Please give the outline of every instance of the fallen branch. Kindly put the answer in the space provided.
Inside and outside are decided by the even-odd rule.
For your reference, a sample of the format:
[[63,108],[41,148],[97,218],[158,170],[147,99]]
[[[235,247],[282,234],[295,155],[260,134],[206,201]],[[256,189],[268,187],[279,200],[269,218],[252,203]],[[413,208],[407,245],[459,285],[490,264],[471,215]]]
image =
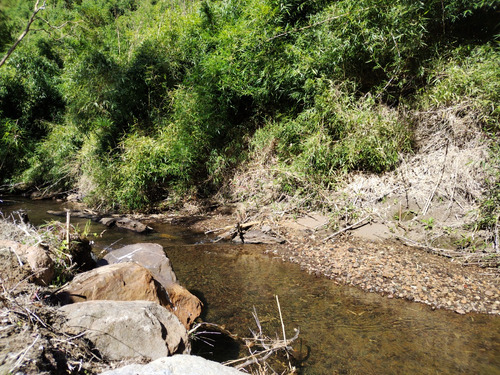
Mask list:
[[425,215],[430,207],[431,202],[434,196],[437,189],[441,183],[446,167],[446,162],[448,153],[449,145],[449,141],[448,139],[446,146],[445,155],[444,157],[442,170],[438,181],[433,190],[426,203],[423,210],[422,211],[422,215]]
[[462,252],[454,250],[439,248],[435,248],[418,242],[405,237],[399,236],[394,236],[408,245],[421,248],[431,253],[449,258],[460,260],[462,265],[476,265],[484,267],[498,267],[500,264],[500,257],[498,253],[474,253]]
[[396,235],[395,237],[400,240],[404,242],[408,245],[421,248],[432,253],[450,258],[451,258],[465,255],[462,253],[457,251],[439,248],[435,248],[418,242],[402,236],[398,236]]
[[223,227],[210,230],[204,232],[204,234],[208,234],[222,231],[226,230],[234,229],[238,224],[241,229],[246,230],[255,225],[261,223],[258,221],[254,221],[250,222],[241,224],[239,223]]
[[[339,234],[356,227],[362,223],[366,220],[370,218],[371,218],[371,214],[365,217],[357,222],[338,231],[330,235],[323,240],[323,242],[327,242],[328,241]],[[366,223],[362,225],[365,225],[369,223]]]
[[290,362],[290,358],[289,354],[293,352],[293,348],[289,345],[298,338],[300,331],[295,328],[295,335],[291,338],[287,339],[279,302],[278,296],[276,296],[276,300],[280,317],[281,326],[283,333],[283,340],[269,337],[263,334],[261,325],[255,309],[252,314],[255,320],[257,327],[257,331],[250,330],[253,337],[249,338],[242,338],[250,354],[248,356],[223,363],[226,365],[232,365],[236,368],[249,370],[247,366],[267,364],[265,361],[272,355],[283,350],[287,356],[288,362],[289,374],[295,373],[295,369]]

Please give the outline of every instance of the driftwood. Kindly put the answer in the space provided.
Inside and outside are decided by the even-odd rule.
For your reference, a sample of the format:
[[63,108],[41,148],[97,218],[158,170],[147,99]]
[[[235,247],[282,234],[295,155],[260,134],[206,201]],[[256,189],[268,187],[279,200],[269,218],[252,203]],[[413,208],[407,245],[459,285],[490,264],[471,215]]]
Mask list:
[[459,260],[464,265],[477,265],[483,267],[498,267],[500,264],[500,254],[496,253],[470,253],[461,251],[439,248],[432,247],[418,242],[405,237],[399,236],[394,236],[398,239],[402,241],[408,245],[420,248],[426,250],[427,252],[442,256]]
[[285,242],[285,239],[275,235],[271,235],[259,229],[250,229],[256,225],[261,223],[257,221],[245,223],[237,223],[233,225],[206,231],[205,234],[221,231],[225,231],[214,240],[215,243],[225,240],[241,243],[254,244],[273,244]]
[[269,357],[279,352],[284,352],[288,360],[288,373],[295,374],[295,368],[291,363],[290,357],[294,357],[294,351],[291,345],[299,336],[299,329],[294,329],[295,335],[287,340],[285,333],[285,328],[281,312],[278,296],[276,296],[276,300],[283,334],[283,340],[278,337],[274,338],[265,335],[262,331],[262,327],[255,308],[253,308],[253,316],[257,326],[258,331],[250,330],[252,337],[250,338],[242,338],[249,352],[249,355],[245,357],[226,362],[223,364],[233,366],[238,369],[244,369],[248,370],[250,365],[251,366],[255,364],[259,365],[266,362]]
[[244,240],[243,233],[248,230],[255,225],[260,223],[256,221],[252,222],[244,223],[243,224],[239,223],[221,228],[216,229],[207,231],[204,233],[207,234],[222,231],[227,231],[222,234],[216,238],[214,242],[218,242],[222,240],[233,240],[238,235],[244,244]]
[[328,241],[339,234],[351,229],[356,229],[369,223],[362,223],[365,221],[370,218],[371,218],[371,215],[369,215],[353,224],[342,229],[330,235],[324,239],[324,243]]

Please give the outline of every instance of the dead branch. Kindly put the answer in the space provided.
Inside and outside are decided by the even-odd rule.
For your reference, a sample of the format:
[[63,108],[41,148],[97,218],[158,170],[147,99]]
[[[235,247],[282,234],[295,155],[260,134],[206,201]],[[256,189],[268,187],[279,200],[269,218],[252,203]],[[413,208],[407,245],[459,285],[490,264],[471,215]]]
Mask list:
[[405,237],[396,235],[395,237],[404,242],[408,245],[416,247],[421,248],[432,253],[450,258],[451,258],[463,255],[463,253],[457,251],[439,248],[437,248],[431,247]]
[[423,210],[422,211],[422,215],[426,214],[429,208],[436,191],[440,184],[443,178],[444,173],[446,168],[446,162],[448,153],[449,145],[449,141],[448,139],[446,146],[445,154],[443,162],[443,165],[439,180],[438,181],[433,190],[426,203]]
[[27,25],[25,29],[18,38],[12,46],[7,52],[5,56],[0,61],[0,67],[3,66],[6,61],[9,57],[14,51],[30,30],[30,28],[33,23],[37,18],[37,14],[42,10],[44,10],[46,5],[46,1],[44,0],[42,5],[40,7],[39,4],[40,0],[37,0],[35,4],[33,12],[31,16],[28,21]]
[[338,231],[330,235],[323,240],[325,242],[329,241],[331,239],[341,233],[356,227],[362,223],[366,220],[370,218],[371,218],[372,215],[370,214],[365,217],[357,222]]
[[266,360],[272,355],[283,350],[287,356],[289,368],[293,374],[295,370],[291,364],[289,353],[294,349],[289,345],[298,338],[300,332],[299,329],[294,329],[295,335],[287,340],[278,296],[276,296],[276,300],[280,317],[280,320],[283,333],[283,339],[269,337],[262,332],[262,327],[255,308],[253,308],[253,316],[257,327],[256,331],[249,329],[253,337],[241,339],[244,341],[249,352],[248,356],[223,363],[226,365],[232,365],[238,369],[242,369],[252,365],[259,365],[266,364]]

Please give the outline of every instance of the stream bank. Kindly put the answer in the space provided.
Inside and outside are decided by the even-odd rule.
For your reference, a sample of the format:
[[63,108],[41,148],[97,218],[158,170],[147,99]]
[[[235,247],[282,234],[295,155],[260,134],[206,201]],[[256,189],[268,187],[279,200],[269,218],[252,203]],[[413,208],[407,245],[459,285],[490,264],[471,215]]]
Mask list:
[[[368,292],[374,292],[389,298],[400,298],[429,305],[434,309],[445,309],[461,314],[472,312],[500,315],[500,273],[498,268],[484,268],[473,265],[466,266],[447,258],[430,252],[426,249],[407,245],[393,238],[383,238],[375,239],[362,233],[343,233],[332,240],[325,241],[332,233],[321,224],[321,216],[316,214],[307,214],[302,219],[287,220],[277,223],[262,221],[263,225],[272,225],[273,232],[286,239],[286,243],[282,245],[277,244],[269,247],[266,252],[285,261],[298,264],[305,271],[316,276],[328,278],[341,285],[351,285]],[[192,230],[207,232],[233,224],[237,219],[226,210],[224,214],[208,214],[201,216],[184,215],[155,216],[153,220],[187,225]],[[382,228],[378,232],[382,236]]]

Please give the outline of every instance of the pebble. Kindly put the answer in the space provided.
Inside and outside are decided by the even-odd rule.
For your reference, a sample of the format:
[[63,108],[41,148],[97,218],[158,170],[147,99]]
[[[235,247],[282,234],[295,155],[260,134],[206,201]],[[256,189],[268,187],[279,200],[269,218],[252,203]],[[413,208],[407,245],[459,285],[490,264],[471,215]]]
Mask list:
[[[472,311],[500,314],[500,302],[497,297],[500,289],[500,274],[491,273],[486,275],[483,269],[472,266],[464,267],[447,259],[433,255],[419,249],[410,248],[403,245],[395,246],[391,242],[391,251],[384,251],[381,247],[383,243],[374,244],[360,240],[337,240],[335,248],[322,243],[319,237],[315,243],[300,244],[300,240],[294,246],[280,248],[278,253],[283,258],[300,265],[311,272],[324,275],[340,284],[350,284],[371,292],[375,291],[389,298],[404,298],[425,303],[438,308],[445,308],[461,314]],[[304,247],[316,249],[308,252]],[[289,258],[292,252],[296,257]],[[308,242],[307,238],[301,240]]]

